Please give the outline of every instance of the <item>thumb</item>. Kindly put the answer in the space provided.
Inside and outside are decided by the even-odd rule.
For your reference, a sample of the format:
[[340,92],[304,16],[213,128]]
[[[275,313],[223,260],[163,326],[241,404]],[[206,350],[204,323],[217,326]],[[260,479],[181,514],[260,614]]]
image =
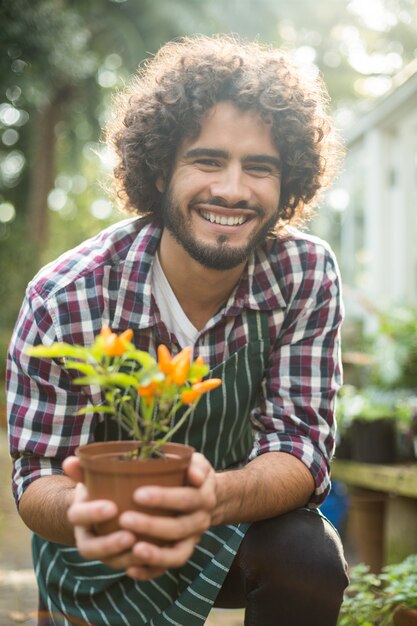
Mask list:
[[188,469],[188,483],[195,487],[200,487],[205,481],[210,473],[212,468],[208,460],[200,453],[193,453],[190,465]]
[[64,471],[67,476],[71,478],[74,482],[78,483],[80,482],[84,482],[84,472],[81,467],[80,462],[78,458],[74,456],[68,456],[63,462],[62,466]]

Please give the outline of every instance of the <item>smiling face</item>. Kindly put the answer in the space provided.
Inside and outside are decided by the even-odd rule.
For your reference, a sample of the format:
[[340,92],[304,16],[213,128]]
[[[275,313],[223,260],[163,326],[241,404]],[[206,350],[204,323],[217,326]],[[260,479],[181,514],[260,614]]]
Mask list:
[[162,211],[164,225],[180,246],[194,259],[206,267],[223,270],[233,268],[244,262],[255,247],[260,244],[277,221],[280,192],[280,155],[272,139],[271,125],[266,122],[254,110],[242,111],[230,102],[220,102],[208,112],[202,121],[200,134],[195,138],[185,138],[179,146],[168,186],[165,190],[162,178],[158,179],[157,188],[164,193]]

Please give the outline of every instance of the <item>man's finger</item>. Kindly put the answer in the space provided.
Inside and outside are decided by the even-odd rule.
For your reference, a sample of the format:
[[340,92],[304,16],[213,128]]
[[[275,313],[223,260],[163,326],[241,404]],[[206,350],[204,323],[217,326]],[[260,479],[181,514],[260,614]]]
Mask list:
[[[142,565],[156,568],[164,570],[181,567],[191,557],[199,537],[190,537],[171,546],[166,547],[144,542],[136,543],[133,549],[133,553],[136,563],[142,561]],[[135,578],[135,565],[127,569],[127,575]],[[139,571],[141,570],[141,566],[139,566]]]
[[75,526],[84,526],[91,527],[95,524],[103,521],[107,521],[117,516],[118,510],[116,505],[114,502],[107,500],[100,500],[84,501],[84,496],[81,492],[82,487],[80,483],[80,487],[77,486],[76,493],[74,501],[68,510],[67,515],[69,522]]
[[200,453],[193,453],[190,464],[188,470],[187,476],[189,484],[195,487],[200,487],[204,482],[207,478],[212,470],[212,467],[204,455]]
[[123,528],[136,534],[163,540],[169,542],[178,541],[191,536],[196,535],[200,536],[209,528],[211,520],[210,514],[203,510],[197,510],[189,515],[160,517],[131,511],[122,514],[118,520]]
[[134,566],[128,568],[126,573],[130,577],[140,581],[152,580],[161,576],[167,571],[163,568],[146,566]]
[[136,503],[142,506],[152,508],[161,508],[167,510],[167,512],[192,512],[204,506],[203,498],[199,490],[192,487],[165,487],[149,486],[137,489],[133,494],[133,498]]
[[80,482],[84,482],[84,473],[80,465],[79,459],[74,456],[70,456],[65,459],[62,464],[65,474],[77,483]]
[[129,559],[130,551],[136,540],[136,536],[128,531],[120,531],[102,536],[97,536],[88,529],[81,526],[76,526],[74,533],[78,550],[83,557],[90,560],[101,560],[107,564],[117,568],[127,568],[132,563]]

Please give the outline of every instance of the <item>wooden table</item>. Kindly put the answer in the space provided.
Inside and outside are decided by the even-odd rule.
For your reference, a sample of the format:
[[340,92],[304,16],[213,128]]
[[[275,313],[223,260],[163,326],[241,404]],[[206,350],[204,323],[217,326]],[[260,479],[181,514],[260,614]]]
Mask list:
[[398,465],[380,465],[342,460],[335,460],[332,464],[332,477],[337,480],[341,480],[347,484],[379,491],[417,499],[417,463],[404,464]]
[[348,516],[348,529],[357,549],[359,560],[367,562],[374,571],[379,571],[384,564],[398,562],[402,560],[411,553],[417,553],[417,463],[385,465],[370,464],[344,460],[335,460],[332,464],[332,478],[348,485],[350,496],[350,504]]

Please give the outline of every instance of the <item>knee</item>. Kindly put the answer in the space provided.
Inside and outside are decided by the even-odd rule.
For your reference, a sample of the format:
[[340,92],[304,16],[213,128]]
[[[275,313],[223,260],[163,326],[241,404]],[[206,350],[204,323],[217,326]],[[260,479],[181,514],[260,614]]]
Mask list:
[[300,577],[308,577],[310,588],[320,589],[331,588],[342,593],[348,583],[343,548],[338,534],[328,522],[316,513],[302,508],[288,514],[254,523],[249,530],[245,539],[241,556],[246,568],[250,569],[252,578],[258,580],[266,573],[271,583],[280,586],[290,584],[295,581],[300,581]]

